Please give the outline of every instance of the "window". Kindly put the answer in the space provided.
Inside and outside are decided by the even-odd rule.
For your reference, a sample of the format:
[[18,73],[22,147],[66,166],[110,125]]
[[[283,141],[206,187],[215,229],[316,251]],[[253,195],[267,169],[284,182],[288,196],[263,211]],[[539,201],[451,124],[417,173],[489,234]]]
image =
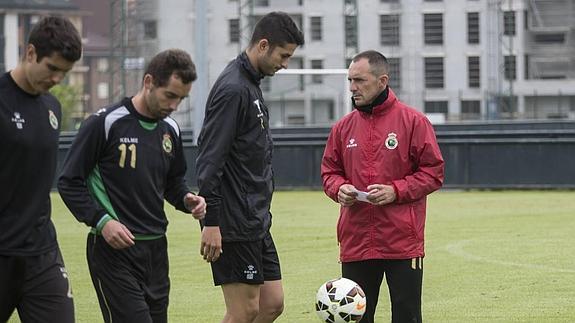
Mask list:
[[443,45],[443,16],[440,12],[439,14],[424,14],[424,43],[427,45]]
[[474,119],[479,119],[479,117],[481,113],[480,111],[481,101],[477,100],[462,100],[461,103],[461,119],[465,120]]
[[98,72],[108,72],[109,66],[109,62],[107,58],[98,58],[96,62],[96,67]]
[[468,86],[471,88],[479,88],[480,86],[480,57],[478,56],[472,56],[468,57]]
[[157,22],[153,20],[149,20],[151,21],[145,21],[143,22],[144,30],[144,39],[156,39],[157,37]]
[[517,97],[515,96],[509,97],[511,96],[502,96],[504,97],[500,97],[500,101],[501,105],[500,106],[501,117],[506,118],[513,118],[514,116],[517,112],[517,106],[518,108],[517,101]]
[[346,47],[356,47],[358,46],[357,35],[357,16],[350,15],[346,15],[345,18],[345,37]]
[[447,114],[448,112],[448,102],[446,101],[425,101],[424,106],[424,112],[427,113],[438,113]]
[[425,79],[425,88],[444,88],[444,66],[443,57],[429,57],[424,59]]
[[230,19],[228,20],[229,28],[229,39],[230,43],[238,43],[240,40],[240,20],[238,19]]
[[513,36],[516,34],[515,21],[515,12],[513,11],[505,11],[504,14],[504,35],[509,36]]
[[[323,69],[323,60],[311,60],[310,62],[311,64],[311,68],[314,69]],[[311,77],[311,82],[315,84],[323,83],[323,77],[324,76],[320,75],[313,74]]]
[[100,82],[97,86],[97,98],[100,99],[108,99],[109,95],[109,88],[108,83],[104,82]]
[[311,33],[311,39],[314,41],[321,41],[322,39],[322,17],[311,17],[310,19]]
[[269,6],[269,1],[267,0],[256,0],[254,4],[256,6],[265,7]]
[[388,74],[389,78],[389,87],[395,90],[401,88],[401,58],[387,58],[389,65],[389,70]]
[[469,12],[471,13],[467,13],[467,36],[468,44],[479,44],[480,40],[479,27],[479,13],[477,12]]
[[301,126],[305,125],[305,116],[303,115],[289,115],[287,118],[287,124],[290,125],[297,125]]
[[397,13],[392,15],[380,15],[380,41],[381,45],[400,45],[400,17]]
[[516,59],[515,55],[509,55],[504,57],[504,75],[506,80],[515,80],[516,78]]
[[[290,60],[289,66],[292,68],[298,69],[302,69],[303,67],[303,58],[301,57],[292,57]],[[297,87],[300,91],[304,91],[305,90],[304,85],[305,84],[304,80],[304,76],[303,74],[299,74],[298,76],[297,74]]]
[[551,33],[549,34],[535,34],[534,37],[534,41],[539,44],[564,44],[565,42],[565,34],[563,33]]
[[524,59],[524,79],[526,79],[526,80],[531,78],[530,75],[530,56],[527,54],[525,54]]
[[399,3],[399,0],[380,0],[381,3]]

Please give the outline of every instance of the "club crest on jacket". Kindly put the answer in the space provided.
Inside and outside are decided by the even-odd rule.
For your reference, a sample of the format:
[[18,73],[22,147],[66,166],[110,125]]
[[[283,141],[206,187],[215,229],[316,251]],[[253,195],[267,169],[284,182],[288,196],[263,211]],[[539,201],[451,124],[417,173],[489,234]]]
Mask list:
[[385,141],[385,146],[389,149],[396,149],[399,143],[396,134],[392,132],[393,133],[389,133],[388,136]]

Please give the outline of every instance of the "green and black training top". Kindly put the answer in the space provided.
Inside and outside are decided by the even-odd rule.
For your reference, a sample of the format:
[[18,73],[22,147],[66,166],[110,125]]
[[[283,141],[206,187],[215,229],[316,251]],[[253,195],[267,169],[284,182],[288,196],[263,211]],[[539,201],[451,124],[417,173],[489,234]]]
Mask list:
[[139,114],[134,107],[130,98],[126,98],[117,104],[100,110],[85,120],[69,150],[58,183],[58,189],[64,201],[75,217],[93,228],[92,232],[98,233],[109,219],[114,218],[122,223],[139,239],[157,238],[164,235],[168,223],[164,210],[164,199],[181,211],[189,213],[183,202],[183,198],[189,190],[185,182],[186,164],[179,127],[175,121],[168,117],[162,120],[150,119]]

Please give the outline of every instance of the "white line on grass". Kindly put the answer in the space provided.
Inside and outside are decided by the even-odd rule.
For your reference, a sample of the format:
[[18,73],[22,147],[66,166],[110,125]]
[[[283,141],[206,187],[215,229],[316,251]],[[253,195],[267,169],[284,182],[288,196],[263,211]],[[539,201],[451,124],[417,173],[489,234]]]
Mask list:
[[520,267],[531,269],[542,270],[550,272],[575,273],[575,270],[571,269],[558,268],[541,265],[537,265],[533,264],[503,261],[495,259],[491,259],[475,255],[468,252],[464,250],[464,247],[471,243],[473,240],[463,240],[447,245],[445,248],[446,251],[452,254],[463,258],[469,260],[500,265]]

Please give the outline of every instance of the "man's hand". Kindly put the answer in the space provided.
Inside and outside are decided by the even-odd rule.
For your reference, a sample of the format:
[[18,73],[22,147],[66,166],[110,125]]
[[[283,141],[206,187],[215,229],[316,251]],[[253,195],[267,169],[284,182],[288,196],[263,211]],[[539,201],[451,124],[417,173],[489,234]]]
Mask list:
[[184,203],[187,209],[191,211],[192,215],[194,218],[199,220],[204,218],[206,213],[206,203],[203,197],[189,193],[187,193],[184,198]]
[[367,187],[368,191],[367,199],[374,205],[384,205],[392,203],[396,200],[396,196],[394,188],[390,185],[376,184],[372,184]]
[[338,196],[338,201],[342,206],[347,207],[352,205],[357,201],[356,196],[357,198],[357,190],[353,185],[349,184],[344,184],[339,187]]
[[219,257],[221,253],[223,253],[221,240],[222,240],[219,226],[204,226],[202,232],[200,253],[207,262],[215,262]]
[[116,220],[109,220],[104,226],[101,231],[101,233],[107,243],[112,247],[116,249],[121,249],[133,246],[135,244],[134,240],[135,238],[126,226]]

